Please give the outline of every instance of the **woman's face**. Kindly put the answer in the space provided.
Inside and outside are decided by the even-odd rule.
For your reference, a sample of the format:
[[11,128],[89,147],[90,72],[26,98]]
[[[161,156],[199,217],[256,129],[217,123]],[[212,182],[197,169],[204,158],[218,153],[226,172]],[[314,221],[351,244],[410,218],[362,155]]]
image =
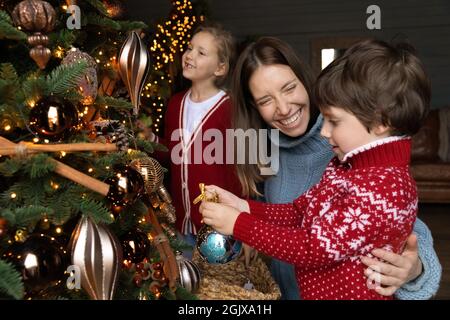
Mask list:
[[249,88],[257,108],[261,116],[266,123],[272,127],[278,129],[287,136],[294,137],[299,137],[305,133],[310,119],[310,102],[308,94],[305,88],[290,67],[286,65],[277,64],[275,65],[261,65],[252,75],[249,80]]

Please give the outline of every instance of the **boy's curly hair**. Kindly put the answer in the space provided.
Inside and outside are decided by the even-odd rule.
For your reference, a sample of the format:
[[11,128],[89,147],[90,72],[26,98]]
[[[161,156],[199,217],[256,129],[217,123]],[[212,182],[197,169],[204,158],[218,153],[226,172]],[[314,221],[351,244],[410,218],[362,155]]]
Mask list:
[[322,109],[332,106],[341,108],[355,115],[368,130],[379,124],[391,127],[391,135],[413,135],[418,131],[428,113],[431,93],[430,82],[425,72],[422,64],[411,45],[404,43],[392,45],[380,40],[365,40],[354,45],[347,50],[344,55],[334,61],[322,71],[316,82],[314,93],[315,103]]

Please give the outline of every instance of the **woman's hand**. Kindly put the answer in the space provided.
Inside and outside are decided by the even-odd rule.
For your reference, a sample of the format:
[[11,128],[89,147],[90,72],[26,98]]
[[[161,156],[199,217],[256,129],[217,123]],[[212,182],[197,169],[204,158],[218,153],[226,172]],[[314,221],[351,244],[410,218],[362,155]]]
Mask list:
[[199,210],[203,217],[203,222],[209,225],[215,229],[215,230],[224,235],[232,235],[233,233],[235,223],[240,213],[240,211],[235,208],[225,205],[221,203],[217,203],[211,202],[203,201],[199,208]]
[[247,201],[238,197],[232,193],[226,190],[214,185],[205,186],[206,194],[210,197],[215,193],[218,195],[220,203],[234,208],[240,212],[249,212],[249,206]]
[[422,264],[418,255],[418,249],[417,238],[415,234],[411,234],[407,240],[406,246],[401,255],[396,254],[382,249],[376,249],[372,251],[373,256],[385,261],[380,261],[366,257],[361,257],[361,261],[368,267],[365,271],[365,275],[371,280],[378,281],[379,283],[375,289],[376,292],[385,296],[393,295],[395,291],[407,283],[417,278],[422,272]]
[[239,259],[242,260],[244,260],[246,268],[247,268],[255,261],[256,261],[258,255],[258,251],[244,243],[242,243],[243,246],[241,254]]

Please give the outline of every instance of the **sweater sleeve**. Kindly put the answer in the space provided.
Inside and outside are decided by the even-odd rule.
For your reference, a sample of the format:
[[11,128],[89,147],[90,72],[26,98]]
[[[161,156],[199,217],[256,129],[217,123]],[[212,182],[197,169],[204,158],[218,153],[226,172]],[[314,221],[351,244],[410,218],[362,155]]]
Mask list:
[[[302,268],[315,267],[333,264],[348,257],[353,257],[369,252],[373,247],[372,242],[378,235],[379,230],[391,229],[391,238],[400,237],[399,221],[393,221],[386,218],[383,208],[377,206],[368,211],[361,210],[361,206],[366,200],[360,191],[367,187],[368,181],[362,181],[360,186],[353,185],[349,182],[348,194],[331,203],[327,202],[316,202],[321,208],[315,208],[321,212],[315,216],[310,226],[306,228],[291,228],[271,224],[265,221],[258,219],[250,214],[241,213],[236,221],[233,234],[238,239],[259,251]],[[373,194],[378,199],[383,199],[383,195]],[[271,211],[266,214],[275,214],[276,206]],[[397,199],[393,199],[392,203],[396,203]]]
[[249,207],[250,209],[250,213],[259,219],[264,220],[269,223],[275,225],[289,227],[300,227],[304,210],[301,206],[303,202],[302,196],[293,202],[295,203],[283,204],[274,204],[266,203],[250,200],[248,200]]
[[398,299],[405,300],[424,300],[432,298],[437,293],[442,273],[442,268],[433,246],[433,239],[430,231],[426,225],[421,220],[417,219],[414,226],[414,232],[417,235],[419,256],[423,266],[423,273],[416,279],[407,283],[396,291],[395,295]]

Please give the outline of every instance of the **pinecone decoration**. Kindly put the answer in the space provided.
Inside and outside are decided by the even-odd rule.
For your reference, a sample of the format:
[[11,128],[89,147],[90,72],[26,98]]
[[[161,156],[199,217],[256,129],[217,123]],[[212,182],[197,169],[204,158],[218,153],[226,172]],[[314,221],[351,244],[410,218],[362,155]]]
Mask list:
[[116,129],[115,134],[115,142],[117,146],[120,151],[127,151],[129,148],[129,142],[127,130],[124,125],[120,125],[118,129]]

